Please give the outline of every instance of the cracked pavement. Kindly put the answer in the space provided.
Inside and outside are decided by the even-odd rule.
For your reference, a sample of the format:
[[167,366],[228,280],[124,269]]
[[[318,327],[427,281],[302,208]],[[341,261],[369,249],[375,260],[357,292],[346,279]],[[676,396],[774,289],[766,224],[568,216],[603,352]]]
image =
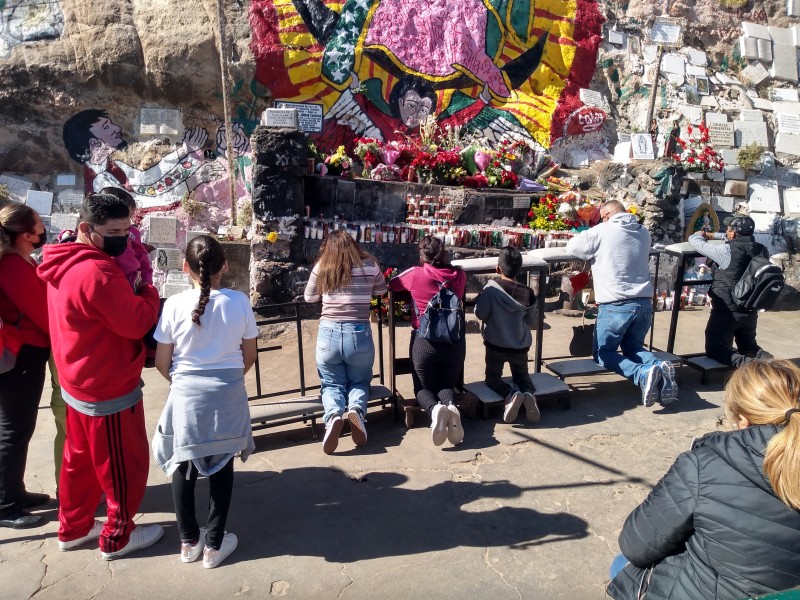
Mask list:
[[[255,431],[257,450],[244,465],[237,460],[233,501],[227,528],[239,536],[239,548],[216,570],[204,570],[199,562],[185,565],[178,560],[179,543],[168,480],[153,463],[138,523],[165,525],[165,535],[156,545],[115,562],[103,562],[96,547],[87,546],[70,552],[58,552],[55,506],[40,511],[50,520],[43,528],[18,531],[0,528],[0,599],[157,599],[192,596],[350,600],[425,597],[448,599],[489,597],[495,600],[530,598],[603,599],[609,564],[618,551],[617,537],[626,517],[695,437],[718,428],[724,376],[712,375],[709,384],[701,387],[698,373],[685,367],[680,370],[680,401],[671,407],[641,407],[639,390],[614,374],[573,380],[572,407],[568,412],[545,403],[540,424],[528,425],[522,413],[516,425],[503,425],[498,408],[485,421],[464,419],[465,442],[457,447],[433,447],[425,415],[418,415],[416,427],[408,431],[386,410],[370,409],[367,447],[356,450],[346,434],[334,456],[325,455],[304,424]],[[52,441],[55,430],[49,408],[49,378],[28,460],[27,488],[53,494]],[[797,344],[784,333],[800,328],[800,313],[766,313],[759,317],[759,343],[778,357],[797,358]],[[263,378],[270,390],[297,374],[297,365],[292,336],[278,338],[284,349],[262,355]],[[677,352],[700,352],[707,312],[687,310],[680,318]],[[153,369],[144,371],[148,433],[153,432],[169,388]],[[565,355],[574,319],[548,314],[544,356]],[[482,379],[483,351],[479,334],[468,334],[467,381]],[[314,330],[308,329],[305,334],[308,384],[316,383],[313,355]],[[664,348],[669,315],[657,313],[656,346]],[[204,520],[209,486],[201,478],[197,494],[198,517]],[[411,392],[408,375],[398,381],[401,393]],[[400,356],[405,354],[407,330],[400,330]]]

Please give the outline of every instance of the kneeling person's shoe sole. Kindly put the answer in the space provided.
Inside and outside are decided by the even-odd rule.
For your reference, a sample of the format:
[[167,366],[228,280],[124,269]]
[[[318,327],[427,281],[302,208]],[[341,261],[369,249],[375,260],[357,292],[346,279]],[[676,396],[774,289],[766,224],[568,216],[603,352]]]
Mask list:
[[515,392],[505,401],[504,408],[503,419],[505,423],[513,423],[517,418],[519,409],[524,401],[524,395],[520,392]]
[[327,424],[323,441],[323,449],[324,453],[329,455],[333,453],[338,446],[338,442],[344,423],[343,419],[338,415],[331,418]]
[[445,441],[447,439],[450,414],[446,407],[441,404],[437,404],[431,411],[432,424],[431,425],[431,435],[432,441],[435,446],[441,446]]
[[661,377],[661,371],[658,365],[653,365],[648,369],[644,383],[641,385],[642,395],[642,402],[645,407],[652,406],[658,398],[659,390],[659,384]]
[[163,536],[164,530],[160,525],[148,525],[144,526],[137,526],[131,534],[127,545],[123,548],[114,552],[101,552],[102,558],[109,561],[117,559],[139,550],[146,548],[154,544]]
[[367,442],[367,433],[364,421],[359,412],[355,410],[350,410],[347,415],[347,418],[350,424],[353,443],[357,446],[364,446]]
[[541,414],[534,394],[527,392],[523,394],[524,398],[524,404],[527,420],[531,422],[539,422],[541,418]]
[[670,361],[662,361],[659,366],[661,373],[661,402],[664,406],[670,404],[678,399],[678,388],[675,377],[675,367]]
[[462,426],[460,413],[458,408],[454,405],[448,405],[447,410],[449,413],[449,425],[447,429],[447,437],[451,444],[456,445],[461,443],[464,438],[464,431]]

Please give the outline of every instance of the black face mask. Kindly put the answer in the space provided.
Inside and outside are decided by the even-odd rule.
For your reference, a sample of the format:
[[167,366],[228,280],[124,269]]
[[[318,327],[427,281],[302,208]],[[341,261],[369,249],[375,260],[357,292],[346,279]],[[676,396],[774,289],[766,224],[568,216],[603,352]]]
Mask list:
[[103,248],[101,248],[105,253],[112,257],[118,257],[126,250],[128,243],[129,236],[127,234],[122,236],[104,236],[98,233],[93,229],[91,230],[103,239]]
[[39,238],[38,241],[33,243],[33,247],[34,249],[38,249],[42,247],[46,242],[46,231],[45,233],[39,234]]

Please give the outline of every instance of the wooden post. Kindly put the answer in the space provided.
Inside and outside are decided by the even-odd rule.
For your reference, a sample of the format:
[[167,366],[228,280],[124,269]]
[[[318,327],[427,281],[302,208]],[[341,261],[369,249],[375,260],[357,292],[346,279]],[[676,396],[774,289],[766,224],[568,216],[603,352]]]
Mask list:
[[644,132],[645,131],[649,132],[654,112],[656,100],[659,90],[660,68],[663,55],[663,46],[658,46],[656,64],[656,70],[654,75],[654,79],[651,91],[651,96],[646,119]]
[[233,140],[232,125],[230,113],[230,100],[228,92],[228,74],[227,61],[228,49],[225,18],[223,4],[223,0],[217,0],[217,10],[219,37],[219,45],[220,67],[226,140],[226,154],[228,165],[229,188],[231,207],[231,215],[230,226],[236,225],[237,215],[236,180],[233,151]]

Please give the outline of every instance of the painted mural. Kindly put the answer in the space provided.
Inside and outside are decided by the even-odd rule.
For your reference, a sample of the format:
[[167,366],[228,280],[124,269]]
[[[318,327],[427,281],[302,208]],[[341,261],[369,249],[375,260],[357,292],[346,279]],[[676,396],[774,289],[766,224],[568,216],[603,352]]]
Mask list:
[[56,39],[62,35],[64,24],[64,18],[59,2],[55,0],[42,1],[20,0],[0,0],[0,58],[7,58],[14,47],[27,42]]
[[[88,109],[76,114],[66,121],[63,128],[63,140],[70,157],[84,167],[85,194],[89,194],[110,186],[125,189],[134,196],[139,210],[145,212],[173,208],[188,197],[194,202],[218,205],[223,202],[229,204],[227,146],[224,124],[216,130],[216,150],[205,150],[209,140],[207,129],[195,127],[186,130],[182,140],[172,151],[144,169],[132,166],[114,157],[116,151],[126,149],[127,143],[122,129],[104,110]],[[232,125],[234,174],[237,181],[237,197],[240,201],[249,198],[251,187],[250,177],[251,157],[249,138],[243,124],[235,121]]]
[[564,135],[566,119],[583,105],[577,97],[579,88],[588,86],[594,71],[603,20],[594,0],[429,0],[425,3],[415,0],[252,0],[250,19],[253,32],[252,46],[257,62],[256,79],[270,88],[275,100],[321,105],[324,117],[321,132],[312,136],[322,148],[351,147],[356,136],[390,140],[415,133],[420,123],[432,114],[441,126],[460,125],[495,141],[502,139],[523,140],[548,147],[552,141]]

